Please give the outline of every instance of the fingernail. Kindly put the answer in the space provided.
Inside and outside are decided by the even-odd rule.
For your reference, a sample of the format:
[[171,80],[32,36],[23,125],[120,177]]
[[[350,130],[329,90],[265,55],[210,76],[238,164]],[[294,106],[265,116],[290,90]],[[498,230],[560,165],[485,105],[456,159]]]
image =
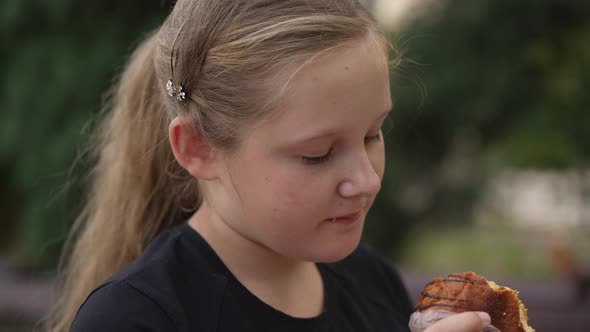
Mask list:
[[476,313],[480,318],[482,320],[482,324],[484,327],[490,325],[491,321],[491,318],[488,313],[484,312],[476,312]]

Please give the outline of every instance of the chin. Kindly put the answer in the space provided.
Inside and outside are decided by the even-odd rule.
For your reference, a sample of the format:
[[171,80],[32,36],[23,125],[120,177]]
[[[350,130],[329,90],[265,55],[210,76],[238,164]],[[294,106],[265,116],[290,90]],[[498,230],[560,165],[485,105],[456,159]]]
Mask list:
[[318,263],[331,263],[339,261],[347,257],[358,247],[360,240],[360,234],[356,237],[352,238],[327,241],[316,246],[313,251],[308,253],[309,259],[306,260],[312,261]]
[[323,255],[314,260],[313,261],[317,263],[332,263],[340,261],[344,259],[349,256],[353,252],[356,247],[355,247],[348,250],[331,253],[328,255]]

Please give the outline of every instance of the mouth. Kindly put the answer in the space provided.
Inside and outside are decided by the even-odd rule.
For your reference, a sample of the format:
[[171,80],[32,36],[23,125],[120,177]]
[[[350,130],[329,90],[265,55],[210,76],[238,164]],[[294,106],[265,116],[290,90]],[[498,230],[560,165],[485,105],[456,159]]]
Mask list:
[[324,221],[327,222],[337,224],[352,224],[357,222],[361,220],[363,210],[362,209],[355,212],[348,214],[325,219]]

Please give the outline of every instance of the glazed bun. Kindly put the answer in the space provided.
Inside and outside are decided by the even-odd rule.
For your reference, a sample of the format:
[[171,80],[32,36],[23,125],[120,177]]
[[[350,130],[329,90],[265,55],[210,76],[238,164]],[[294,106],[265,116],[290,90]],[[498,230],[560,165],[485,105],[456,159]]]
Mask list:
[[422,312],[430,310],[442,310],[454,312],[475,311],[483,311],[488,313],[492,320],[491,324],[502,332],[534,332],[535,330],[528,325],[528,319],[527,310],[523,304],[518,298],[518,292],[507,287],[500,286],[472,272],[463,272],[450,275],[446,278],[437,277],[427,284],[422,291],[421,296],[416,307],[416,312]]

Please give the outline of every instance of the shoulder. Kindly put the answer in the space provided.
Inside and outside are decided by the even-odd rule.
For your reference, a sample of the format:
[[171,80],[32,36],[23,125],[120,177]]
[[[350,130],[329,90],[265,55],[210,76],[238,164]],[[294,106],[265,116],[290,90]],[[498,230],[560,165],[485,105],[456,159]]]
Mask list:
[[351,283],[362,289],[363,294],[373,301],[385,305],[393,305],[397,311],[409,315],[412,309],[408,294],[403,282],[398,272],[393,265],[388,262],[372,248],[364,244],[360,244],[353,253],[341,261],[329,265],[330,269],[340,278],[346,282]]
[[160,305],[148,296],[125,281],[111,281],[94,290],[80,308],[72,324],[71,331],[176,331],[173,322]]
[[[149,326],[162,326],[167,323],[167,329],[148,329],[145,331],[181,331],[190,330],[211,331],[219,315],[217,303],[222,301],[227,279],[218,273],[203,241],[186,227],[181,225],[165,231],[158,235],[139,258],[110,277],[106,282],[91,293],[81,308],[76,319],[78,326],[87,326],[96,322],[104,324],[130,324],[141,327],[149,322]],[[101,328],[101,330],[125,330],[126,325],[115,325],[123,327],[115,329]],[[107,322],[101,321],[99,317],[109,317]],[[77,329],[80,331],[93,329]]]

